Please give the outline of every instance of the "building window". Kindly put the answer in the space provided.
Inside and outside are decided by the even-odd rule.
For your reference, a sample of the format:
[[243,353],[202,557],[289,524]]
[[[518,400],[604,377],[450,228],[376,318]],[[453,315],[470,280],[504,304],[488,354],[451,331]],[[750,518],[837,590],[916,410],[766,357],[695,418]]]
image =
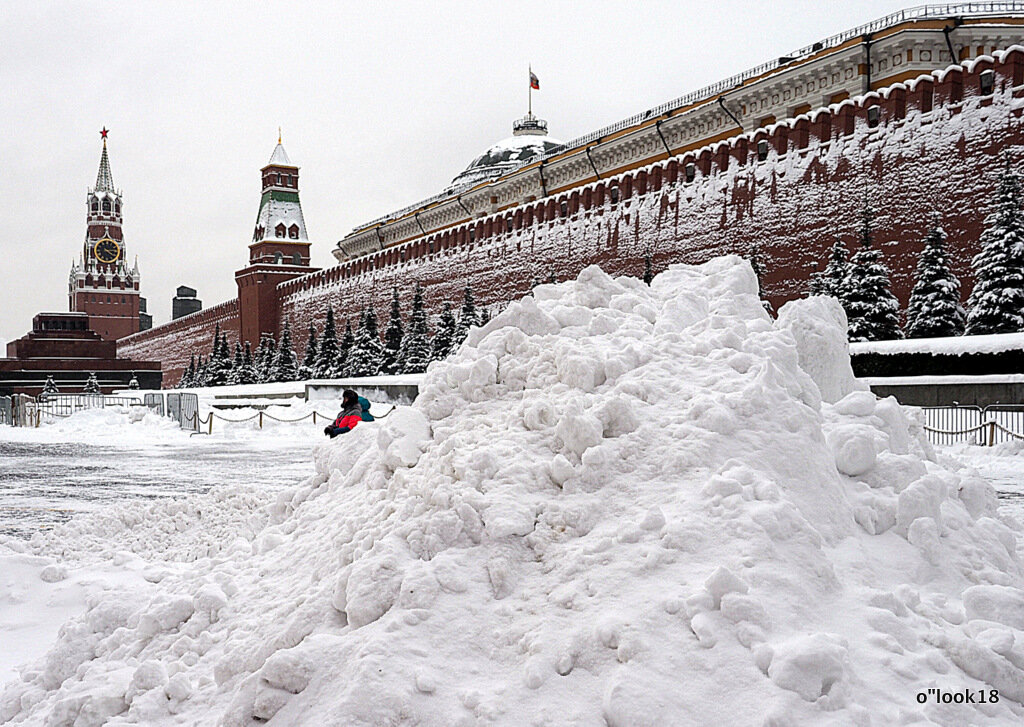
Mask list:
[[120,201],[116,201],[115,204],[115,214],[120,215],[121,209]]
[[280,252],[276,252],[275,255],[275,263],[278,264],[282,264],[283,262],[283,254]]
[[695,166],[692,162],[685,165],[685,180],[689,183],[694,181],[695,177]]
[[288,235],[290,239],[299,239],[299,229],[297,225],[292,225],[288,231]]
[[286,230],[282,222],[276,226],[275,231],[275,236],[278,238],[284,238]]
[[111,303],[111,296],[108,295],[106,299],[107,304],[108,303]]
[[91,205],[91,209],[93,213],[98,212],[99,208],[99,205],[98,200],[94,199],[93,200]]
[[880,122],[880,107],[876,106],[868,108],[867,118],[869,127],[873,128],[878,126]]
[[983,71],[980,75],[980,91],[982,95],[991,95],[994,91],[994,71],[990,69]]
[[768,153],[768,142],[765,140],[760,140],[757,144],[757,157],[759,161],[763,161],[767,159]]
[[301,265],[301,257],[299,253],[294,253],[292,256],[292,263],[295,265]]
[[566,217],[568,213],[568,202],[563,200],[560,204],[560,217]]
[[121,298],[121,304],[126,303],[126,297],[122,295]]
[[470,228],[469,230],[469,234],[468,239],[471,244],[475,241],[475,228]]
[[612,204],[617,204],[619,200],[619,190],[617,186],[612,186],[609,190],[610,199]]
[[277,175],[276,173],[276,181],[277,185],[281,185],[282,183],[282,176],[279,172]]
[[513,231],[513,219],[510,217],[506,219],[506,229],[509,233]]
[[109,200],[110,199],[105,199],[102,204],[103,212],[108,213],[111,211],[111,204]]

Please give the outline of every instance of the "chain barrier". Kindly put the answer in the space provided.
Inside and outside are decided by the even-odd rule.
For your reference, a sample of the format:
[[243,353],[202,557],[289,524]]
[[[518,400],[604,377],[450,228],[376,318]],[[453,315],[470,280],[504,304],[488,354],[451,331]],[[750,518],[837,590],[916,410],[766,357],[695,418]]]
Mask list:
[[[997,404],[982,408],[977,406],[923,407],[926,419],[940,426],[923,425],[923,429],[935,443],[950,444],[966,436],[978,431],[982,432],[979,443],[984,446],[993,446],[1001,441],[1009,441],[1015,439],[1024,440],[1024,435],[1007,426],[1000,418],[1009,423],[1024,427],[1024,405],[1007,405]],[[949,424],[954,420],[961,422],[965,419],[980,420],[976,425],[957,428],[944,428],[941,424]]]

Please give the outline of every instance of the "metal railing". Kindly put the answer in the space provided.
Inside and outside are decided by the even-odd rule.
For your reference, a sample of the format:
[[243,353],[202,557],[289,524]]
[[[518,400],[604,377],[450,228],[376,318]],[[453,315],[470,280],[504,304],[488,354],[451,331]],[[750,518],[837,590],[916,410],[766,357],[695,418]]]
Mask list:
[[0,425],[14,426],[12,400],[10,396],[0,396]]
[[925,417],[924,429],[930,441],[937,444],[950,444],[962,441],[973,441],[980,445],[989,446],[1017,439],[1024,440],[1024,405],[998,404],[982,408],[977,406],[922,407]]
[[29,404],[29,410],[38,417],[65,418],[78,411],[89,409],[111,407],[124,407],[142,404],[141,399],[137,397],[107,396],[100,394],[80,394],[76,395],[56,394],[43,394]]

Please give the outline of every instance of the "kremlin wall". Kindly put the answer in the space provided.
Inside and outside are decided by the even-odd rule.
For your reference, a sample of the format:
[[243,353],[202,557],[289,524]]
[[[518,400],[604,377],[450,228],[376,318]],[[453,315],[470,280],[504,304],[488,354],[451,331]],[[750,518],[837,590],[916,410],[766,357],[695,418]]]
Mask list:
[[[810,274],[821,267],[836,235],[853,245],[865,201],[875,209],[875,233],[901,304],[909,298],[917,255],[933,214],[938,213],[948,234],[950,259],[966,297],[973,283],[969,267],[1001,170],[1024,162],[1024,4],[997,3],[1001,16],[935,18],[931,8],[908,11],[848,32],[570,143],[544,143],[538,158],[466,173],[435,197],[362,226],[337,244],[338,266],[313,272],[306,256],[294,264],[267,254],[269,242],[254,234],[249,266],[236,274],[241,297],[118,340],[118,356],[162,360],[165,386],[175,384],[193,353],[208,352],[216,326],[255,345],[260,332],[278,333],[290,322],[300,358],[309,321],[320,327],[327,307],[353,322],[368,301],[385,315],[395,286],[409,303],[415,283],[423,284],[427,309],[436,314],[445,300],[457,305],[468,283],[481,306],[497,309],[528,292],[532,281],[574,277],[584,266],[596,263],[612,274],[640,275],[648,255],[656,272],[674,262],[699,263],[722,253],[759,254],[766,294],[775,306],[805,293]],[[516,125],[529,134],[545,134],[542,122],[529,115]],[[278,149],[263,173],[265,218],[267,171],[275,171]]]

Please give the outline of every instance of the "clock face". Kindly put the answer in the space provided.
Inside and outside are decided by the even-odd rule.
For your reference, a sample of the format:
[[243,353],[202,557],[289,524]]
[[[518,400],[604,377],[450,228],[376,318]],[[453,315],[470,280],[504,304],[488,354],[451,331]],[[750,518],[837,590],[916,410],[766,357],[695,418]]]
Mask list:
[[94,254],[99,261],[107,264],[116,262],[121,257],[121,247],[116,241],[110,238],[103,238],[96,242],[94,249]]

